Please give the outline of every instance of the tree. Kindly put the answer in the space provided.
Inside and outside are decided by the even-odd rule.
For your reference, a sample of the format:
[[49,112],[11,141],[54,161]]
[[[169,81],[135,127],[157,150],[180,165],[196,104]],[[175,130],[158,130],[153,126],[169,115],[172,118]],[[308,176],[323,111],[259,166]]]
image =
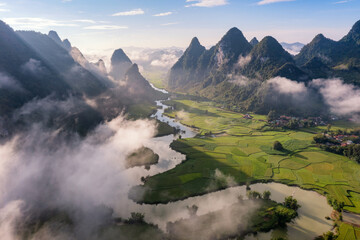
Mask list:
[[262,197],[264,200],[270,200],[271,192],[269,191],[264,191]]
[[334,210],[339,211],[337,212],[341,212],[345,204],[343,203],[345,202],[339,202],[335,199],[329,196],[327,196],[327,198],[328,204],[332,206]]
[[327,132],[330,132],[332,126],[333,125],[329,124],[327,126]]
[[188,212],[189,210],[189,215],[192,216],[196,216],[196,214],[198,210],[198,206],[196,205],[192,205],[191,207],[187,206]]
[[259,192],[253,191],[249,191],[248,190],[247,195],[250,200],[253,200],[261,198],[261,194]]
[[269,112],[267,116],[268,121],[271,121],[276,120],[277,116],[276,112],[273,110],[269,111]]
[[298,203],[296,199],[295,199],[291,196],[285,198],[284,206],[288,208],[292,209],[296,211],[301,207]]
[[277,218],[277,222],[279,226],[283,226],[287,223],[292,221],[293,219],[297,217],[297,213],[295,210],[284,207],[277,207],[274,213],[276,213],[275,214]]
[[323,234],[323,239],[326,240],[335,240],[336,238],[335,234],[333,232],[329,231]]
[[299,128],[299,121],[295,119],[293,119],[289,121],[288,126],[289,129],[295,129]]
[[135,212],[133,212],[132,211],[131,216],[128,221],[128,223],[133,224],[140,223],[144,223],[144,214]]
[[285,150],[284,149],[282,145],[279,141],[275,141],[273,145],[273,149],[279,151]]

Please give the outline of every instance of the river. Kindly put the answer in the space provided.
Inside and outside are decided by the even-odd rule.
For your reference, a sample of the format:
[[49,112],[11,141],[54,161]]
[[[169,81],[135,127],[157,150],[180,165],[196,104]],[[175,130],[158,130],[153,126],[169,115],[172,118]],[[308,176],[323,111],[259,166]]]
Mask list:
[[[261,233],[254,236],[247,236],[245,240],[251,240],[255,239],[268,240],[274,237],[285,237],[294,240],[312,239],[332,229],[332,221],[326,220],[325,217],[330,215],[333,209],[328,205],[325,197],[313,191],[308,191],[295,187],[291,187],[277,183],[270,183],[266,184],[253,184],[250,189],[261,192],[268,190],[272,193],[270,198],[278,202],[283,202],[285,197],[291,195],[295,197],[301,206],[299,210],[299,217],[285,229],[275,230],[268,233]],[[140,205],[130,201],[126,201],[118,208],[126,211],[127,216],[133,211],[145,213],[145,220],[150,223],[157,224],[162,230],[166,231],[166,223],[170,221],[172,222],[190,217],[187,206],[197,205],[199,208],[196,215],[200,216],[212,212],[223,209],[237,202],[239,195],[246,196],[246,190],[244,186],[230,188],[223,190],[166,204],[150,205],[144,204]],[[140,179],[143,176],[149,176],[166,171],[173,168],[184,160],[185,156],[173,150],[169,146],[172,141],[179,136],[169,135],[162,137],[154,138],[145,145],[152,149],[155,153],[159,154],[159,163],[155,165],[148,171],[141,167],[135,167],[126,171],[128,178],[132,178],[132,185],[141,184]],[[196,132],[171,118],[163,115],[164,111],[168,106],[164,105],[161,101],[157,101],[158,109],[154,115],[157,119],[181,130],[181,134],[183,138],[191,138],[195,136]],[[242,217],[234,214],[232,217]],[[129,189],[133,186],[128,185]],[[166,92],[164,90],[159,91]]]

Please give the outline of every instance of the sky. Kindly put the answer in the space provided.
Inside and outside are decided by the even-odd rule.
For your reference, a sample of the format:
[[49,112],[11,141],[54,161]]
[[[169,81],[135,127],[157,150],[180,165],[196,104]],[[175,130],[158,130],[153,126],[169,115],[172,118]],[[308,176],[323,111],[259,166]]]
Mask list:
[[297,42],[309,43],[316,34],[321,33],[330,38],[337,40],[346,34],[354,23],[360,19],[360,0],[100,0],[0,0],[0,18],[16,30],[33,30],[46,33],[50,30],[56,30],[62,39],[67,38],[83,52],[99,52],[117,48],[133,46],[138,47],[161,48],[174,46],[183,48],[187,47],[193,37],[197,36],[204,47],[209,47],[217,43],[226,32],[232,27],[238,27],[249,41],[255,36],[260,40],[265,36],[270,35],[274,37],[280,42]]

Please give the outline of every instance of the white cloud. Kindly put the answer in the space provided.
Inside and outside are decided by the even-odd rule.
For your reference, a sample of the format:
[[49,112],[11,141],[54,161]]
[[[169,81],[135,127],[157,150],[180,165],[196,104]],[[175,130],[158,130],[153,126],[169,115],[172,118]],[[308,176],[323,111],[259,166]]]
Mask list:
[[186,2],[197,2],[184,6],[187,7],[212,7],[226,5],[228,4],[228,0],[186,0]]
[[325,102],[329,105],[332,112],[340,115],[355,114],[360,112],[360,89],[354,86],[355,85],[346,84],[340,79],[334,78],[336,79],[316,79],[312,81],[313,85],[319,88],[320,93],[323,95]]
[[73,22],[88,23],[95,24],[96,22],[96,21],[89,19],[76,19],[78,20],[73,20]]
[[161,13],[153,15],[153,16],[157,17],[168,16],[174,13],[172,12],[163,12],[165,13]]
[[250,55],[249,55],[245,57],[241,56],[239,58],[237,66],[241,68],[245,67],[251,60],[252,59]]
[[0,89],[5,88],[15,90],[22,90],[22,89],[19,83],[12,77],[6,74],[7,73],[0,72]]
[[274,3],[283,2],[287,2],[296,1],[294,0],[262,0],[258,2],[257,5],[265,5]]
[[167,26],[179,24],[179,22],[172,22],[168,23],[160,24],[163,26]]
[[84,29],[91,30],[113,30],[124,29],[128,29],[128,27],[127,26],[111,25],[92,25],[94,26],[89,26],[84,28]]
[[11,26],[15,26],[24,30],[28,30],[41,29],[49,27],[74,27],[78,26],[78,25],[70,23],[66,23],[66,22],[49,19],[39,18],[5,18],[4,21]]
[[120,12],[114,14],[111,16],[128,16],[139,15],[143,15],[145,12],[143,10],[139,8],[140,9],[135,9],[130,11]]
[[334,2],[334,4],[342,4],[347,3],[353,0],[341,0],[343,1]]
[[72,0],[62,0],[62,2],[66,3],[67,2],[72,2]]
[[280,77],[276,77],[269,80],[268,79],[268,84],[270,85],[280,93],[287,94],[303,94],[307,92],[307,89],[304,83],[302,82],[298,82],[290,80],[286,78]]
[[[1,8],[0,8],[0,12],[10,12],[10,10],[9,9]],[[6,3],[0,3],[0,7],[3,7],[6,6]]]

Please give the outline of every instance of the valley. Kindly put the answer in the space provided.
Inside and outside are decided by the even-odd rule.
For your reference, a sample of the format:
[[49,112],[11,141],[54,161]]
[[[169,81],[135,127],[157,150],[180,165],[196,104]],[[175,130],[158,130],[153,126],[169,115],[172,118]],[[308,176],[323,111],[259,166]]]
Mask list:
[[[186,155],[186,160],[172,169],[165,172],[146,179],[144,186],[145,191],[144,198],[135,200],[146,203],[166,203],[190,198],[194,196],[210,194],[226,188],[233,188],[238,185],[247,185],[252,189],[257,183],[276,182],[291,186],[298,186],[305,190],[315,191],[328,198],[344,204],[344,211],[359,213],[359,185],[354,184],[360,171],[360,165],[345,157],[323,151],[316,147],[313,141],[314,134],[325,130],[326,126],[311,127],[298,130],[273,130],[267,123],[266,116],[251,114],[252,119],[247,119],[247,115],[236,113],[226,110],[214,102],[205,101],[175,100],[164,101],[171,107],[166,109],[164,114],[196,130],[197,134],[194,138],[186,138],[178,139],[170,145],[173,149]],[[284,147],[283,151],[274,150],[272,145],[275,140],[282,143]],[[332,123],[335,129],[342,129],[344,123],[340,121]],[[340,236],[350,229],[345,227],[346,223],[342,223],[340,230]],[[330,216],[330,210],[322,217]],[[358,234],[355,227],[352,234]],[[313,201],[309,201],[306,205],[311,205]],[[261,239],[267,239],[265,234]],[[327,226],[332,226],[330,221]],[[311,198],[317,198],[316,194]],[[262,189],[272,189],[266,187]]]

